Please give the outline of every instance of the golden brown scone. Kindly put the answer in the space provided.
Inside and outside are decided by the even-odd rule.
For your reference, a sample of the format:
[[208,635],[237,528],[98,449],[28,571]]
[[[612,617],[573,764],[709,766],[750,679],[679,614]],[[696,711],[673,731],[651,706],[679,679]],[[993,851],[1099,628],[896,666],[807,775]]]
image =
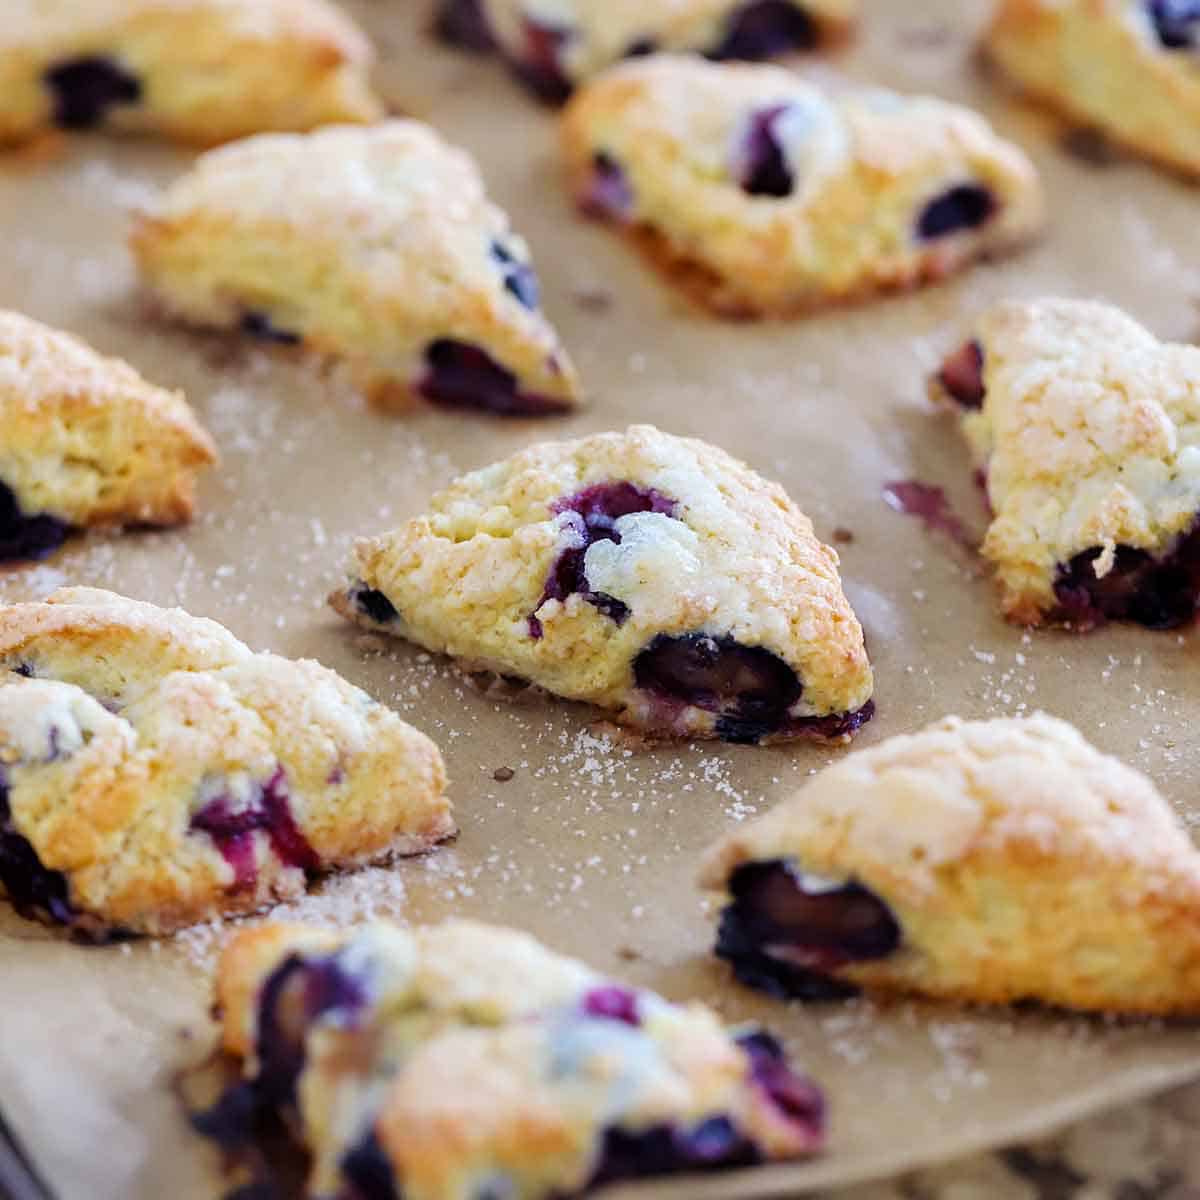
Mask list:
[[1021,88],[1073,119],[1096,128],[1139,153],[1192,176],[1200,176],[1200,72],[1196,64],[1200,46],[1200,8],[1191,0],[1001,0],[984,43],[986,52]]
[[976,466],[984,478],[993,518],[981,551],[995,568],[1005,615],[1018,622],[1066,621],[1084,629],[1110,619],[1131,621],[1155,629],[1171,628],[1194,619],[1200,577],[1200,348],[1162,343],[1121,311],[1100,303],[1049,299],[1001,304],[980,319],[970,340],[949,358],[933,382],[933,392],[954,402]]
[[0,143],[22,141],[50,128],[110,130],[123,133],[150,133],[205,145],[270,130],[305,130],[331,122],[369,122],[383,115],[368,81],[373,55],[367,39],[344,12],[327,0],[17,0],[7,5],[0,35]]
[[977,113],[942,101],[863,89],[833,95],[778,66],[709,63],[690,57],[659,55],[614,67],[577,93],[562,116],[562,140],[570,183],[581,210],[621,228],[696,299],[724,316],[784,316],[944,277],[983,256],[1008,250],[1037,234],[1043,223],[1043,200],[1035,169],[1019,148],[1000,139]]
[[689,1170],[710,1170],[799,1157],[820,1147],[824,1125],[821,1092],[789,1067],[777,1042],[755,1028],[728,1033],[705,1007],[672,1005],[653,993],[626,987],[509,929],[460,920],[410,931],[382,923],[339,934],[295,925],[271,925],[241,932],[226,948],[216,975],[225,1049],[244,1059],[245,1078],[196,1123],[228,1149],[252,1143],[256,1118],[280,1115],[312,1157],[307,1195],[399,1196],[409,1200],[478,1200],[482,1196],[566,1200],[618,1180]]
[[653,735],[755,742],[806,735],[846,741],[872,714],[873,681],[860,625],[842,591],[836,552],[816,539],[811,523],[779,487],[708,443],[668,435],[648,425],[534,447],[460,479],[431,502],[431,510],[388,534],[358,542],[347,588],[331,597],[337,611],[368,628],[401,636],[459,660],[466,669],[526,680],[557,695],[597,705],[619,722]]
[[150,385],[126,362],[102,357],[80,341],[16,313],[0,310],[0,560],[42,557],[56,548],[73,528],[126,524],[173,525],[192,517],[197,472],[216,461],[216,449],[182,395]]
[[580,402],[578,378],[542,310],[528,247],[488,197],[474,160],[418,121],[395,120],[368,128],[335,127],[312,134],[261,136],[206,154],[140,218],[131,243],[145,281],[168,313],[198,325],[241,331],[271,342],[302,346],[348,365],[362,388],[381,405],[407,406],[418,396],[445,407],[534,415],[567,410]]
[[59,923],[92,937],[117,932],[162,933],[201,920],[255,909],[303,893],[307,878],[318,871],[427,850],[454,832],[440,754],[432,741],[318,663],[254,653],[216,623],[93,589],[60,589],[45,602],[0,606],[0,890],[26,915]]
[[915,735],[896,737],[830,767],[767,815],[733,832],[709,852],[703,872],[704,886],[728,893],[717,948],[744,982],[779,995],[822,999],[860,986],[971,1002],[1006,1003],[1030,999],[1075,1009],[1153,1014],[1196,1014],[1200,1009],[1200,855],[1170,807],[1146,777],[1094,749],[1069,724],[1039,714],[1033,718],[967,722],[950,717]]
[[621,59],[659,52],[697,52],[713,59],[760,60],[796,51],[823,48],[846,40],[859,14],[860,0],[560,0],[548,8],[537,0],[440,0],[438,28],[445,40],[476,50],[498,48],[519,78],[541,99],[556,103],[568,97],[574,87]]

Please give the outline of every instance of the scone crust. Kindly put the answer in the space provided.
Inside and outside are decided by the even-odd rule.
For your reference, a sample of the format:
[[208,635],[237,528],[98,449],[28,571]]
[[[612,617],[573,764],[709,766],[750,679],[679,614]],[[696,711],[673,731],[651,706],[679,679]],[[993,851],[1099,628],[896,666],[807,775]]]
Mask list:
[[[434,743],[330,671],[313,662],[253,653],[218,624],[91,589],[63,589],[45,602],[0,607],[0,781],[6,789],[7,833],[27,839],[43,868],[64,875],[79,922],[94,930],[160,933],[208,918],[256,909],[303,892],[308,872],[425,850],[453,833],[442,761]],[[282,837],[293,842],[291,856],[280,850],[271,825],[251,825],[242,843],[212,831],[216,822],[260,804],[284,808]]]
[[393,120],[369,128],[333,127],[308,135],[265,135],[207,153],[138,220],[130,242],[144,278],[158,301],[174,316],[203,326],[232,329],[253,313],[320,354],[347,361],[361,386],[379,403],[394,405],[410,403],[423,375],[426,351],[436,340],[450,339],[478,346],[516,377],[522,390],[565,410],[580,400],[575,372],[544,314],[523,304],[507,287],[491,248],[498,243],[524,261],[529,251],[500,209],[489,201],[474,160],[418,121]]
[[[697,300],[727,317],[786,316],[944,277],[976,258],[1011,248],[1034,236],[1044,223],[1042,194],[1034,168],[1022,151],[999,138],[975,112],[931,98],[870,91],[828,94],[790,72],[771,65],[713,64],[689,57],[659,55],[618,65],[577,93],[562,118],[562,141],[570,185],[585,211],[594,211],[594,162],[600,154],[624,170],[630,206],[616,218],[622,229]],[[786,197],[747,195],[734,174],[734,161],[753,115],[788,104],[801,128],[787,148],[795,186]],[[997,211],[981,228],[926,240],[917,237],[917,220],[924,207],[951,187],[982,185],[994,199]]]
[[47,71],[66,63],[91,59],[111,60],[140,83],[140,102],[111,107],[102,126],[118,132],[158,134],[189,143],[212,144],[271,130],[305,130],[336,122],[371,122],[384,114],[368,80],[374,56],[369,42],[351,19],[329,0],[87,0],[20,0],[0,32],[0,94],[6,98],[0,117],[0,144],[18,142],[54,126],[55,97],[43,80]]
[[[817,717],[857,712],[871,699],[873,682],[860,625],[842,590],[836,552],[816,539],[810,522],[780,487],[709,443],[667,435],[651,426],[633,426],[623,433],[598,434],[574,441],[539,444],[460,480],[432,499],[430,511],[388,534],[357,543],[351,576],[386,595],[401,615],[386,629],[476,668],[524,678],[558,695],[606,708],[618,722],[663,733],[653,701],[637,687],[631,664],[656,637],[705,633],[769,650],[795,671],[804,687],[792,716]],[[553,506],[598,484],[626,481],[677,503],[677,519],[650,516],[640,530],[627,532],[618,554],[610,543],[586,563],[592,586],[629,605],[629,616],[619,624],[576,593],[563,600],[542,598],[554,564],[572,533]],[[714,736],[712,716],[688,707],[675,731],[686,736]],[[334,606],[353,619],[362,619],[346,593],[340,593]],[[530,636],[530,617],[540,622],[543,636]]]
[[1029,94],[1068,117],[1097,128],[1138,153],[1194,178],[1200,177],[1200,73],[1195,70],[1194,52],[1168,49],[1161,44],[1141,0],[1002,0],[984,39],[984,52]]
[[26,514],[51,514],[72,527],[129,523],[169,525],[188,520],[194,512],[196,473],[217,461],[217,450],[182,395],[149,384],[128,363],[103,357],[78,340],[14,312],[0,311],[0,480],[11,490]]
[[984,399],[981,409],[958,412],[977,469],[984,473],[993,518],[981,550],[994,567],[1004,612],[1015,621],[1037,625],[1058,607],[1055,585],[1060,567],[1085,550],[1102,549],[1094,569],[1099,577],[1112,566],[1112,553],[1121,545],[1161,554],[1194,525],[1200,512],[1200,348],[1163,343],[1121,311],[1101,303],[1056,299],[1003,303],[981,317],[974,334],[983,352]]
[[738,866],[791,858],[804,870],[836,880],[854,879],[887,901],[903,931],[902,949],[891,957],[843,966],[836,974],[851,983],[972,1002],[1006,1003],[1028,998],[1076,1009],[1165,1014],[1195,1013],[1200,1003],[1200,855],[1168,804],[1145,776],[1091,747],[1072,726],[1039,713],[1031,718],[968,722],[950,717],[917,734],[900,736],[852,756],[823,772],[767,815],[731,833],[708,853],[701,876],[705,887],[723,890]]

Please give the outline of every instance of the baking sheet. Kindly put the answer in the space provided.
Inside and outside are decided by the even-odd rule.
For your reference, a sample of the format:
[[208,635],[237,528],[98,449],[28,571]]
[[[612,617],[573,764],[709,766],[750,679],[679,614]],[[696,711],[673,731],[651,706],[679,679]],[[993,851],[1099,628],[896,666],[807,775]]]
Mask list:
[[[64,582],[96,584],[219,619],[254,647],[317,658],[395,706],[443,747],[463,835],[434,857],[334,881],[291,913],[341,923],[374,912],[427,922],[455,913],[512,923],[637,983],[711,1002],[730,1020],[765,1019],[827,1088],[833,1101],[830,1152],[814,1163],[635,1189],[641,1194],[694,1199],[771,1195],[876,1176],[1017,1138],[1200,1073],[1200,1042],[1192,1028],[859,1001],[824,1008],[785,1007],[735,987],[708,954],[712,924],[692,881],[697,854],[721,831],[784,797],[841,750],[678,746],[635,752],[590,728],[587,709],[549,701],[511,708],[468,691],[440,660],[353,632],[322,606],[355,535],[383,529],[420,510],[431,489],[532,441],[645,422],[718,443],[784,483],[828,539],[841,528],[844,584],[864,624],[877,673],[879,714],[857,743],[861,747],[952,712],[975,718],[1043,709],[1074,720],[1093,741],[1149,772],[1188,820],[1197,821],[1196,636],[1112,629],[1081,639],[1056,633],[1025,634],[999,621],[990,587],[952,548],[882,503],[883,484],[908,477],[943,485],[976,529],[984,520],[955,431],[924,400],[924,379],[972,313],[998,297],[1058,293],[1114,299],[1164,337],[1188,341],[1197,333],[1200,270],[1195,191],[1137,164],[1088,165],[1061,152],[1051,123],[1010,103],[967,59],[981,4],[867,2],[866,39],[829,71],[972,101],[1032,149],[1046,176],[1054,228],[1041,248],[928,292],[788,325],[720,325],[682,305],[609,233],[574,219],[557,176],[553,117],[526,100],[496,65],[430,46],[423,2],[364,0],[351,6],[380,41],[388,100],[433,122],[479,156],[493,192],[533,243],[549,310],[581,368],[594,402],[583,414],[551,422],[502,421],[433,412],[381,417],[302,364],[147,321],[122,241],[126,207],[186,168],[188,156],[169,148],[81,138],[56,155],[0,159],[0,303],[70,329],[129,359],[155,381],[184,388],[222,447],[224,467],[204,482],[202,516],[190,530],[81,541],[49,563],[0,575],[0,600],[35,597]],[[85,950],[4,911],[0,913],[0,1103],[45,1176],[62,1198],[210,1198],[219,1190],[213,1157],[186,1129],[168,1091],[171,1072],[205,1048],[208,972],[223,930],[203,927],[174,940]]]

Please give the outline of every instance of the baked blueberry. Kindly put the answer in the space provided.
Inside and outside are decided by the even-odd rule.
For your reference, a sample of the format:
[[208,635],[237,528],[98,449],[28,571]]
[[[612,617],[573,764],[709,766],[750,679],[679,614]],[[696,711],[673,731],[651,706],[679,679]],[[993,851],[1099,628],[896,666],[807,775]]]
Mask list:
[[516,254],[500,241],[493,241],[491,249],[492,255],[500,268],[506,289],[528,309],[535,312],[540,306],[540,288],[537,276],[531,264]]
[[54,94],[54,123],[62,128],[76,130],[92,129],[101,126],[112,108],[138,104],[142,96],[142,86],[137,77],[112,59],[100,56],[91,56],[66,61],[50,67],[45,74],[46,85]]
[[783,198],[790,195],[794,188],[795,180],[787,158],[785,147],[776,135],[775,126],[788,111],[788,105],[777,105],[752,113],[744,145],[739,151],[738,174],[741,187],[749,195]]
[[71,903],[69,884],[64,874],[44,867],[30,842],[14,829],[9,801],[9,792],[4,773],[0,770],[0,886],[16,910],[26,918],[47,920],[58,924],[71,925],[78,915]]
[[593,156],[589,183],[580,193],[579,202],[582,209],[590,215],[621,221],[628,219],[634,208],[634,199],[627,175],[617,161],[605,151],[597,151]]
[[35,561],[47,557],[62,545],[71,532],[70,526],[57,518],[46,514],[30,516],[23,513],[12,490],[0,480],[0,561],[23,560]]
[[1147,12],[1163,46],[1169,49],[1194,49],[1200,45],[1200,0],[1145,0]]
[[997,203],[990,189],[974,184],[966,184],[953,187],[929,202],[923,210],[918,220],[917,231],[921,239],[930,240],[980,228],[997,212]]
[[730,15],[721,40],[709,52],[710,57],[719,60],[762,60],[795,51],[813,49],[819,42],[819,28],[810,13],[792,0],[752,0],[735,9]]
[[369,621],[378,624],[387,624],[397,619],[399,614],[395,607],[384,593],[376,589],[369,588],[360,583],[351,586],[348,593],[350,600],[356,611]]
[[527,393],[519,389],[517,377],[499,364],[479,346],[451,339],[436,339],[426,350],[427,371],[419,386],[420,393],[435,404],[451,408],[477,409],[499,415],[539,416],[566,411],[570,405],[557,397]]
[[561,59],[565,47],[572,35],[572,30],[525,18],[524,23],[524,50],[512,63],[518,76],[537,97],[547,103],[560,105],[570,94],[573,85],[562,68]]
[[239,325],[241,331],[254,338],[282,345],[299,345],[303,339],[299,334],[276,327],[265,313],[249,310],[242,315]]
[[972,339],[963,344],[961,348],[946,359],[941,368],[937,378],[944,391],[962,408],[976,410],[982,408],[985,396],[984,377],[984,358],[982,346],[978,340]]
[[476,52],[485,52],[495,48],[495,42],[480,0],[442,0],[435,20],[434,31],[440,39],[451,45]]

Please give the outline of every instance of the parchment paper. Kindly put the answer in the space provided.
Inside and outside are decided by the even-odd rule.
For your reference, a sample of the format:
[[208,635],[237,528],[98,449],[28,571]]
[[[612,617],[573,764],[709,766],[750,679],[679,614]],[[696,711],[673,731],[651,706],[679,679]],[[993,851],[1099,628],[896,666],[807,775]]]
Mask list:
[[[942,484],[977,529],[984,518],[955,432],[924,400],[924,378],[973,312],[1000,296],[1062,293],[1114,299],[1166,338],[1195,336],[1200,276],[1195,191],[1137,164],[1087,165],[1062,153],[1052,124],[1015,106],[968,61],[979,4],[867,2],[866,38],[830,72],[970,100],[1034,151],[1050,192],[1054,227],[1042,247],[934,290],[788,325],[721,325],[686,308],[609,233],[574,219],[557,176],[553,116],[529,102],[496,65],[434,47],[424,36],[425,4],[363,0],[351,6],[379,39],[389,101],[434,123],[479,156],[493,192],[533,243],[549,310],[583,370],[594,403],[580,416],[546,423],[423,412],[400,418],[375,415],[307,366],[147,321],[123,244],[126,206],[185,169],[189,156],[169,148],[82,138],[50,158],[0,160],[0,303],[79,332],[164,384],[183,387],[221,444],[225,464],[204,483],[202,517],[190,530],[78,542],[48,564],[0,575],[0,599],[35,597],[64,582],[91,583],[219,619],[255,647],[318,658],[394,706],[440,742],[449,763],[462,838],[428,859],[333,882],[299,912],[337,922],[371,910],[427,922],[455,912],[510,923],[672,997],[701,996],[731,1020],[766,1019],[831,1093],[832,1145],[815,1163],[643,1188],[645,1195],[698,1199],[773,1194],[882,1175],[1023,1136],[1200,1072],[1200,1041],[1190,1028],[865,1002],[811,1009],[781,1006],[737,987],[708,955],[712,925],[692,881],[697,854],[725,828],[785,796],[841,751],[674,746],[635,754],[588,729],[589,711],[553,701],[515,709],[480,698],[416,648],[362,639],[321,606],[355,535],[385,528],[419,510],[434,487],[531,442],[645,421],[720,444],[786,485],[827,539],[844,529],[843,580],[866,628],[878,679],[879,712],[858,747],[951,713],[980,717],[1044,709],[1073,720],[1098,744],[1149,771],[1184,815],[1197,821],[1196,637],[1112,628],[1085,638],[1012,629],[998,620],[991,586],[945,543],[883,505],[883,484],[908,477]],[[204,928],[176,941],[83,949],[4,910],[0,918],[0,1096],[6,1114],[62,1198],[192,1200],[218,1193],[214,1158],[186,1129],[167,1087],[171,1072],[205,1047],[209,965],[223,931]]]

